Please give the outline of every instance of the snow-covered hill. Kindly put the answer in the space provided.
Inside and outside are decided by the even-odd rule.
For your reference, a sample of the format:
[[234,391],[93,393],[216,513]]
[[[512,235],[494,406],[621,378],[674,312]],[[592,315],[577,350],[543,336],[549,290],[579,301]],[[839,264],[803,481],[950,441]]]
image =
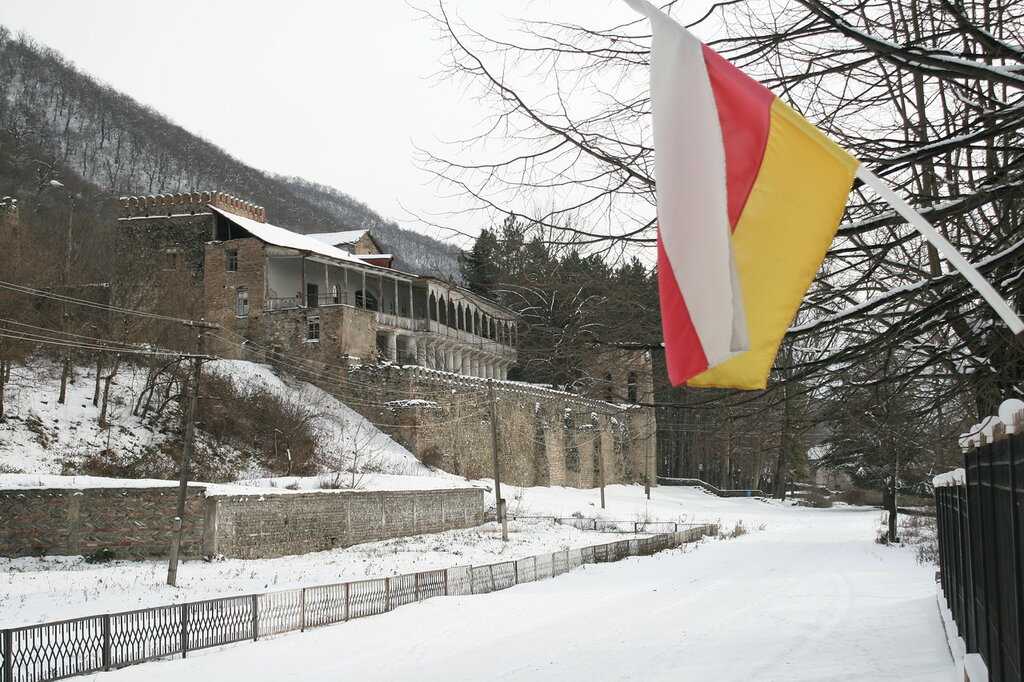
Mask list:
[[[86,462],[100,458],[128,468],[143,457],[163,457],[171,468],[173,464],[167,454],[159,454],[161,447],[176,444],[180,415],[177,409],[167,409],[160,419],[142,418],[132,413],[146,382],[146,368],[130,365],[123,366],[112,386],[108,414],[109,428],[99,427],[99,408],[92,404],[96,368],[77,367],[65,404],[57,404],[60,379],[59,366],[47,360],[35,359],[26,366],[15,366],[5,397],[7,419],[0,424],[0,473],[56,474],[81,472]],[[320,478],[335,487],[364,487],[370,474],[413,476],[444,475],[421,464],[414,455],[328,393],[308,383],[280,376],[267,366],[241,361],[221,360],[207,364],[204,371],[230,379],[241,398],[262,389],[307,414],[318,445]],[[202,429],[197,429],[197,453],[216,452],[221,466],[219,480],[245,478],[258,485],[275,473],[259,469],[246,454],[233,445],[218,442]],[[307,480],[301,487],[316,487]]]

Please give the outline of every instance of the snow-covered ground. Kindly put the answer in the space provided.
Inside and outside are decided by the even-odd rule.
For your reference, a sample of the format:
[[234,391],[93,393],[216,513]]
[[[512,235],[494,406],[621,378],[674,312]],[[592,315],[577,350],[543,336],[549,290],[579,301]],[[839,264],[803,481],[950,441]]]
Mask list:
[[155,682],[186,679],[261,680],[579,680],[692,680],[786,682],[897,680],[901,682],[953,682],[954,666],[944,638],[931,566],[918,565],[910,549],[875,544],[879,513],[857,508],[811,509],[741,500],[706,499],[690,489],[655,489],[655,499],[666,498],[659,508],[744,517],[745,525],[764,524],[763,531],[611,564],[589,565],[563,576],[487,595],[437,598],[378,616],[304,633],[193,654],[188,659],[156,662],[97,676],[100,680]]
[[87,564],[83,557],[63,557],[0,559],[0,627],[16,626],[93,614],[124,611],[177,602],[312,586],[471,564],[479,565],[563,549],[612,542],[620,536],[577,529],[547,521],[517,521],[510,523],[508,544],[502,542],[499,527],[493,523],[474,528],[362,544],[342,549],[264,560],[185,561],[179,568],[178,589],[165,585],[167,561],[116,561],[104,564]]

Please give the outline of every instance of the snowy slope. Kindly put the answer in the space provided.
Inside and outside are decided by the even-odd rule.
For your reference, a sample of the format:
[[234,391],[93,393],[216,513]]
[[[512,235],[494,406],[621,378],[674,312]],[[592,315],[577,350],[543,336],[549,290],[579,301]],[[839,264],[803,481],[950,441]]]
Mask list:
[[267,365],[235,360],[219,360],[205,365],[207,371],[230,378],[241,393],[261,387],[288,401],[295,401],[315,417],[313,423],[321,448],[327,454],[322,468],[326,471],[351,466],[353,453],[360,453],[365,460],[362,464],[374,472],[407,476],[432,475],[436,472],[419,462],[413,454],[378,429],[370,422],[325,391],[306,382],[286,379],[279,376]]
[[130,414],[146,379],[146,373],[142,368],[123,366],[112,388],[107,418],[114,427],[102,430],[98,424],[99,408],[92,405],[94,388],[95,368],[79,367],[75,369],[75,382],[68,385],[68,397],[64,405],[57,404],[61,371],[58,365],[44,360],[34,360],[29,367],[17,365],[12,368],[11,381],[5,393],[7,421],[0,423],[0,471],[19,471],[27,473],[60,473],[64,462],[76,461],[109,448],[121,452],[136,452],[159,445],[169,436],[145,425],[141,419]]
[[[112,427],[104,430],[98,426],[99,408],[92,406],[95,368],[77,366],[65,405],[57,404],[60,371],[56,363],[33,359],[29,367],[15,366],[6,392],[7,420],[0,424],[0,473],[60,474],[67,464],[73,470],[84,458],[108,450],[130,456],[158,446],[174,436],[178,426],[169,409],[163,423],[151,425],[131,413],[146,380],[146,369],[125,364],[112,385],[108,419]],[[268,366],[241,361],[221,360],[204,365],[206,371],[230,378],[241,393],[263,387],[285,401],[296,404],[317,417],[312,421],[321,451],[326,455],[320,465],[325,472],[352,469],[355,454],[354,468],[361,472],[357,481],[359,488],[386,487],[387,476],[453,478],[422,465],[414,455],[331,395],[310,384],[277,376]],[[272,486],[266,472],[249,471],[247,483]],[[197,448],[213,441],[209,435],[197,429]],[[450,487],[454,482],[411,484],[405,487]],[[305,488],[319,487],[319,477],[300,484]],[[289,485],[278,481],[272,485]],[[227,448],[239,458],[237,451]]]

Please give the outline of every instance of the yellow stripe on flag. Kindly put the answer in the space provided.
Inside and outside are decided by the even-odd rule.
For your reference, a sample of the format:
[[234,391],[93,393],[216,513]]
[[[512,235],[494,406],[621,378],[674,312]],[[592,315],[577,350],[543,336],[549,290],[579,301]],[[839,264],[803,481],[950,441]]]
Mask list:
[[750,338],[750,349],[698,375],[686,383],[691,386],[748,389],[764,388],[780,343],[821,263],[841,220],[858,162],[783,102],[776,98],[771,107],[769,134],[762,165],[732,237]]

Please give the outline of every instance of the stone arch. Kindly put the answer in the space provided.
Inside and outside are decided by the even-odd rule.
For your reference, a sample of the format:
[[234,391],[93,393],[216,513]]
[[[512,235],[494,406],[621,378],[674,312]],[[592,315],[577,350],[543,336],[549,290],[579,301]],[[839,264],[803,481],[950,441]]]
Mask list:
[[438,321],[438,317],[437,300],[433,292],[429,293],[428,306],[428,315],[430,320],[434,321]]
[[465,330],[465,309],[460,301],[457,308],[457,328],[461,330]]
[[448,309],[448,321],[447,323],[449,327],[456,327],[457,320],[455,303],[449,298],[447,303]]
[[473,310],[473,328],[472,332],[477,335],[481,334],[480,333],[480,315],[478,310]]

